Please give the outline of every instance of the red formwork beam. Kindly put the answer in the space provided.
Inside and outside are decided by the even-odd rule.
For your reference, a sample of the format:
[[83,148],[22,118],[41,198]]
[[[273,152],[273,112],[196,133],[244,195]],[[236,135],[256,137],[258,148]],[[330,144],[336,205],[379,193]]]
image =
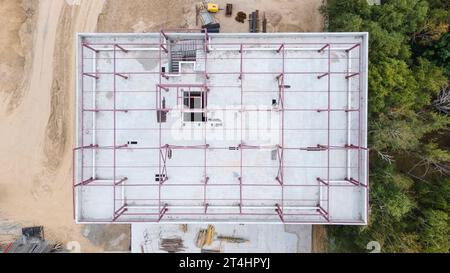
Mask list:
[[120,45],[119,44],[115,44],[114,46],[120,49],[122,52],[126,53],[130,52],[129,51]]
[[[328,154],[327,175],[326,181],[330,181],[330,158],[329,153],[331,149],[356,149],[360,152],[368,148],[361,147],[361,137],[359,132],[358,138],[359,140],[357,145],[348,144],[348,146],[340,147],[330,147],[330,113],[334,111],[359,112],[360,106],[356,109],[331,109],[331,97],[330,76],[342,74],[347,80],[361,74],[361,63],[357,72],[348,71],[344,72],[336,71],[331,71],[330,63],[331,59],[330,52],[338,47],[350,46],[344,51],[349,52],[360,45],[358,44],[344,43],[331,43],[327,44],[313,43],[284,43],[278,48],[277,52],[283,54],[279,57],[282,61],[282,73],[264,72],[244,72],[243,69],[244,60],[243,53],[245,45],[271,45],[271,43],[211,43],[206,32],[205,33],[204,45],[205,51],[205,71],[201,73],[205,75],[205,89],[209,90],[207,82],[209,78],[209,74],[238,74],[240,79],[241,99],[241,125],[243,124],[243,113],[254,109],[244,109],[244,96],[243,79],[244,75],[261,74],[277,76],[279,87],[279,110],[282,117],[281,133],[282,135],[281,144],[277,148],[277,152],[279,163],[277,179],[278,184],[270,185],[269,186],[281,186],[284,193],[284,187],[300,187],[315,186],[327,188],[328,192],[326,198],[327,208],[319,208],[320,215],[325,214],[328,218],[329,204],[329,190],[330,184],[323,180],[318,182],[320,185],[290,185],[283,182],[283,151],[290,149],[304,149],[308,150],[308,147],[284,147],[284,111],[326,111],[328,114],[328,127],[327,125],[328,139],[327,144],[319,150],[326,150]],[[169,37],[164,31],[161,31],[161,37],[159,47],[159,62],[160,72],[138,72],[116,71],[116,60],[121,58],[116,57],[116,48],[125,53],[132,49],[123,46],[136,46],[140,43],[131,43],[111,44],[103,43],[103,45],[112,45],[114,48],[114,72],[84,72],[84,66],[82,65],[82,75],[97,79],[103,75],[113,75],[114,79],[114,109],[83,109],[83,111],[114,111],[114,145],[110,147],[84,146],[83,141],[80,149],[113,149],[115,157],[115,151],[121,146],[116,143],[116,130],[115,113],[120,111],[122,112],[133,111],[153,111],[157,110],[170,111],[175,109],[163,108],[161,104],[161,89],[167,92],[170,90],[169,84],[163,83],[162,78],[167,78],[169,77],[161,73],[163,51],[168,53],[167,42],[163,41]],[[328,75],[328,109],[289,109],[284,107],[284,97],[285,75],[316,75],[319,79]],[[159,84],[156,89],[157,105],[156,109],[116,109],[116,93],[121,91],[116,90],[116,75],[125,79],[134,74],[159,74]],[[285,49],[287,45],[300,45],[317,46],[318,53],[328,52],[328,70],[313,72],[284,71],[285,55]],[[229,45],[234,44],[240,48],[240,68],[239,72],[208,72],[206,68],[209,50],[209,46],[218,45],[223,44]],[[206,142],[206,129],[203,127],[205,140],[203,145],[197,146],[165,146],[162,141],[162,127],[159,123],[159,147],[148,147],[152,149],[158,149],[167,151],[168,147],[175,149],[203,149],[205,154],[203,163],[204,173],[204,182],[198,185],[204,187],[204,195],[203,199],[204,213],[209,214],[208,208],[210,205],[207,200],[206,191],[206,186],[233,185],[235,183],[225,184],[208,184],[206,153],[207,149],[225,149],[228,147],[209,147]],[[243,156],[242,154],[244,149],[260,149],[268,147],[252,147],[243,143],[243,126],[241,126],[241,133],[240,151],[241,155],[239,185],[240,189],[239,208],[237,215],[252,215],[241,211],[244,206],[243,187],[260,186],[268,186],[263,184],[250,184],[244,183],[242,174],[243,166]],[[168,204],[162,205],[161,192],[162,185],[167,186],[185,185],[196,186],[196,184],[172,183],[158,183],[158,185],[148,184],[139,184],[142,186],[159,186],[158,203],[160,213],[155,215],[159,217],[157,221],[161,220],[168,210]],[[276,213],[283,222],[283,210],[284,196],[282,195],[280,204],[276,203]],[[159,164],[159,174],[166,174],[165,162],[165,158],[161,156]],[[114,211],[114,222],[122,215],[129,215],[120,209]],[[122,181],[119,183],[112,183],[116,186],[124,187],[140,185],[126,184]],[[360,178],[357,179],[349,178],[349,184],[360,184]],[[98,50],[94,48],[96,44],[92,43],[87,47],[98,54]],[[115,170],[117,166],[114,157],[114,177],[113,181],[117,181]],[[86,184],[82,182],[84,186],[101,186],[90,182]],[[84,59],[88,59],[82,53],[82,64]],[[114,206],[116,203],[116,196],[114,192]],[[199,73],[179,73],[182,74],[201,74]],[[81,160],[82,169],[85,161]],[[84,93],[84,85],[82,85],[82,93]],[[135,149],[128,147],[122,147],[120,148]],[[321,56],[314,59],[323,59]],[[151,45],[149,44],[141,43],[141,45]],[[360,171],[358,166],[358,173],[360,176]],[[233,215],[233,213],[229,213],[225,215]],[[102,43],[97,43],[97,45],[102,45]],[[359,126],[361,128],[361,118]],[[185,215],[194,215],[188,213]],[[359,58],[361,62],[361,55]]]
[[[116,74],[117,76],[116,67],[116,45],[114,45],[113,50],[113,68],[114,72],[113,81],[113,106],[114,110],[113,115],[113,125],[114,129],[113,134],[113,146],[114,144],[113,153],[113,181],[116,181],[116,147],[117,143],[116,126]],[[113,221],[114,221],[123,213],[125,212],[125,208],[121,213],[121,214],[116,214],[116,186],[114,182],[113,189]]]
[[[327,146],[329,147],[331,142],[330,137],[331,139],[331,134],[330,130],[331,126],[331,110],[330,112],[331,106],[331,75],[330,77],[331,69],[331,45],[327,43],[328,55],[328,75],[327,79],[328,79],[327,85],[328,91],[328,110],[327,114],[328,124]],[[327,196],[327,201],[326,214],[328,214],[330,210],[330,185],[329,182],[326,188]],[[327,149],[327,180],[330,181],[330,149]],[[327,217],[327,221],[329,221],[329,218]]]
[[330,44],[327,44],[325,45],[318,50],[318,53],[320,53],[324,52],[325,49],[330,47]]
[[86,43],[82,43],[82,47],[88,48],[89,49],[95,52],[95,53],[99,53],[99,50],[98,50],[94,48],[88,44]]
[[[162,53],[161,49],[164,49],[164,53],[168,53],[168,50],[164,47],[163,46],[164,41],[168,41],[168,37],[167,36],[164,32],[165,31],[161,30],[160,40],[159,55],[159,63],[158,61],[159,67],[159,86],[163,85],[162,84],[162,77],[166,78],[167,79],[162,73]],[[156,99],[157,107],[158,108],[162,108],[161,88],[157,87]],[[158,183],[158,211],[161,212],[161,183]],[[162,124],[160,121],[159,126],[159,146],[160,152],[161,154],[162,138]],[[159,177],[161,178],[163,173],[162,170],[162,159],[163,158],[159,157]],[[158,221],[162,218],[160,217],[159,217]]]
[[[226,71],[218,72],[208,72],[208,77],[211,75],[241,75],[239,74],[246,75],[272,75],[276,76],[280,74],[279,72],[243,72],[239,71],[234,71],[224,72]],[[314,75],[321,76],[319,75],[327,76],[328,74],[335,75],[348,75],[348,72],[330,71],[332,72],[324,71],[314,71],[310,72],[284,72],[285,75]],[[127,71],[121,71],[120,73],[124,74],[133,75],[153,75],[162,74],[164,75],[169,73],[151,72]],[[97,76],[98,77],[102,75],[113,75],[115,72],[92,72],[90,71],[85,74],[89,74],[93,77]],[[204,75],[204,72],[181,72],[176,75]]]
[[350,48],[345,50],[347,53],[356,48],[356,47],[360,47],[360,45],[362,44],[358,43],[354,45]]
[[284,147],[285,149],[284,140],[284,134],[285,112],[284,104],[285,80],[285,47],[282,43],[282,57],[282,63],[281,72],[279,80],[280,81],[279,86],[279,107],[278,109],[281,113],[281,139],[280,156],[279,165],[280,173],[279,177],[281,188],[281,210],[279,207],[278,213],[281,213],[280,218],[283,223],[284,199],[284,160]]

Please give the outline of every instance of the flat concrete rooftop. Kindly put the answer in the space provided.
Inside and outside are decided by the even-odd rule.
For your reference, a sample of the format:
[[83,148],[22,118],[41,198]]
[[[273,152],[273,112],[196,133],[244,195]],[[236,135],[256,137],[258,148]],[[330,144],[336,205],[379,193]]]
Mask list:
[[74,214],[78,223],[140,222],[247,222],[325,224],[366,224],[368,216],[367,84],[368,33],[320,33],[206,34],[199,31],[161,31],[161,33],[129,34],[77,34],[76,143],[74,150]]

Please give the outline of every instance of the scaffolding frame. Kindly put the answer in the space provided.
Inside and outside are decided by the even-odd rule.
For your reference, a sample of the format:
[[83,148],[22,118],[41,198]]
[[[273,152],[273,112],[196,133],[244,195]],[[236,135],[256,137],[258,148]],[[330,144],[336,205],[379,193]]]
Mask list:
[[[360,49],[357,57],[351,57],[351,51],[362,48],[360,43],[284,43],[280,44],[264,43],[212,43],[206,30],[195,29],[193,30],[160,30],[160,44],[144,43],[81,43],[81,69],[80,73],[81,83],[81,131],[84,131],[84,114],[91,112],[95,121],[95,114],[101,112],[113,112],[113,146],[100,146],[95,143],[87,144],[81,132],[80,146],[73,148],[73,191],[74,219],[76,203],[75,191],[79,188],[101,186],[113,188],[113,208],[111,220],[106,222],[161,222],[169,215],[179,216],[210,215],[250,216],[277,216],[282,223],[301,223],[324,224],[341,223],[331,221],[329,215],[330,207],[330,187],[363,187],[368,193],[368,169],[365,178],[361,176],[363,155],[368,165],[368,148],[362,146],[361,123],[361,94],[362,84],[361,80],[362,54]],[[159,121],[159,146],[134,148],[124,143],[117,143],[116,115],[120,112],[144,111],[169,112],[180,109],[168,108],[163,104],[163,93],[173,89],[177,89],[177,100],[180,88],[194,89],[204,93],[205,101],[202,100],[202,112],[209,113],[207,101],[209,90],[209,80],[211,74],[225,74],[236,75],[240,83],[240,107],[237,111],[244,113],[248,111],[275,111],[280,113],[281,125],[281,139],[279,144],[272,146],[258,146],[245,144],[243,140],[243,114],[241,114],[241,140],[237,148],[240,154],[240,175],[235,183],[209,184],[207,157],[208,150],[221,149],[229,149],[229,147],[213,147],[208,143],[206,126],[203,126],[203,145],[178,146],[165,143],[162,134],[162,123]],[[204,77],[204,84],[173,84],[163,83],[163,79],[167,79],[170,73],[162,71],[162,60],[169,57],[170,42],[171,33],[201,33],[204,37],[203,43],[205,70],[200,72],[178,72],[179,75],[197,74]],[[285,147],[285,115],[287,111],[327,112],[327,143],[320,143],[312,147]],[[305,74],[316,75],[318,81],[327,80],[327,108],[314,109],[304,108],[285,108],[285,76],[297,74]],[[117,151],[123,149],[159,150],[158,174],[159,179],[158,183],[138,184],[127,184],[128,177],[118,177],[116,173],[117,163]],[[286,184],[284,180],[284,154],[285,150],[296,150],[312,152],[327,152],[327,177],[317,177],[317,184]],[[118,93],[116,79],[119,77],[126,80],[133,74],[159,74],[159,81],[155,87],[155,91],[125,91],[129,92],[156,92],[156,108],[125,109],[117,108],[116,97]],[[170,180],[167,165],[169,151],[178,150],[203,150],[203,178],[197,183],[166,183]],[[274,77],[278,84],[278,104],[276,109],[244,109],[244,85],[245,75],[258,74]],[[276,150],[278,164],[276,177],[273,184],[247,184],[243,178],[243,162],[244,150]],[[117,71],[117,52],[129,53],[129,46],[153,46],[158,48],[159,60],[159,72]],[[323,71],[307,72],[285,71],[286,50],[287,46],[310,46],[326,57],[319,57],[315,59],[327,59],[328,67]],[[247,46],[275,46],[282,64],[279,72],[250,72],[242,70],[245,62],[244,53]],[[105,75],[113,75],[113,109],[85,108],[83,96],[88,92],[84,88],[84,78],[89,77],[96,81]],[[331,75],[342,75],[348,81],[353,78],[359,77],[358,99],[359,103],[358,108],[332,109],[331,104]],[[180,209],[191,210],[194,206],[171,206],[170,200],[161,198],[161,188],[178,186],[203,187],[203,213],[183,212],[170,212]],[[352,113],[357,112],[358,118],[358,141],[354,144],[350,142],[343,146],[332,146],[330,139],[331,132],[330,123],[332,112],[345,112],[348,119]],[[246,206],[242,188],[259,186],[281,188],[281,200],[273,202],[272,213],[255,213],[245,212]],[[207,67],[208,60],[214,60],[208,56],[211,47],[220,45],[239,47],[240,58],[239,72],[208,72]],[[85,151],[96,152],[100,150],[113,150],[113,173],[111,181],[99,180],[94,176],[85,178],[84,168],[91,167],[84,164]],[[123,193],[124,187],[158,187],[157,206],[152,207],[156,212],[130,212],[130,208]],[[348,176],[341,180],[330,180],[330,152],[334,150],[357,151],[357,177]],[[235,206],[226,206],[231,210],[235,208],[235,212],[217,213],[210,212],[211,205],[208,201],[207,188],[216,186],[239,186],[239,203]],[[285,205],[285,190],[291,187],[319,187],[319,198],[317,206],[309,208],[300,208],[311,213],[289,213],[298,208]],[[91,58],[85,56],[85,50],[92,51],[94,63],[98,58],[94,55],[100,52],[98,46],[110,46],[113,52],[112,72],[85,71],[84,61]],[[359,71],[331,71],[331,50],[345,50],[348,60],[357,59],[359,63]],[[286,218],[304,216],[319,216],[320,220],[290,220]],[[126,216],[139,216],[144,218],[120,220]],[[75,173],[78,167],[81,171],[80,180]],[[362,224],[356,220],[355,222],[342,222],[342,224]],[[76,165],[77,157],[81,157],[81,166]],[[117,198],[119,190],[122,190],[122,198]],[[348,134],[352,130],[348,120]],[[230,109],[213,109],[225,111]],[[352,168],[347,164],[347,170]],[[347,93],[354,92],[347,89]],[[117,205],[118,200],[122,205]]]

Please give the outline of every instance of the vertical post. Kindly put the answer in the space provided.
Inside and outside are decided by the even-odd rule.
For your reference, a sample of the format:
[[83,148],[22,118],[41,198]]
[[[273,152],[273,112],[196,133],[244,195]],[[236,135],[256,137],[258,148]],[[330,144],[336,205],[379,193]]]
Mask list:
[[113,72],[114,70],[113,79],[113,182],[114,180],[113,189],[113,206],[114,212],[113,219],[116,219],[117,215],[116,214],[116,165],[116,114],[116,63],[116,47],[114,44],[113,49]]
[[76,205],[75,196],[76,172],[75,168],[76,152],[78,150],[74,149],[72,151],[72,193],[73,217],[74,221],[76,218],[76,208],[75,210]]
[[242,80],[243,76],[243,45],[241,42],[240,47],[240,74],[239,79]]
[[[285,113],[284,104],[284,95],[285,77],[284,75],[285,71],[285,47],[283,43],[282,54],[282,72],[280,94],[280,106],[279,108],[281,112],[281,120],[282,118],[281,125],[281,148],[280,146],[281,152],[281,209],[282,207],[281,212],[283,212],[284,208],[284,132],[285,116],[284,111]],[[281,214],[281,216],[283,222],[283,218]]]
[[[361,181],[361,167],[362,155],[361,148],[360,148],[362,144],[361,135],[362,135],[361,130],[361,121],[362,123],[361,114],[361,94],[362,78],[363,77],[359,76],[358,98],[358,148],[359,146],[358,153],[358,181]],[[358,74],[360,75],[362,72],[361,67],[362,69],[362,52],[361,47],[359,47],[359,55],[358,53],[359,59],[359,63]],[[356,47],[361,45],[359,43],[349,50],[349,51]],[[367,185],[367,180],[366,182],[366,187]],[[368,168],[367,171],[368,173]]]
[[[347,143],[351,143],[351,111],[346,111],[347,133]],[[346,177],[350,177],[351,175],[351,168],[350,170],[351,162],[351,157],[350,150],[346,148]],[[351,101],[351,80],[347,80],[347,109],[351,109],[352,108]],[[352,68],[351,63],[351,53],[349,50],[347,53],[347,76],[348,76]]]
[[280,208],[279,204],[275,204],[276,207],[275,210],[277,213],[281,221],[284,223],[283,211],[282,208]]
[[[163,85],[162,84],[162,49],[163,48],[159,47],[159,86]],[[161,87],[157,88],[156,96],[157,98],[156,102],[160,110],[161,106]],[[158,183],[158,211],[161,211],[161,183]],[[162,124],[163,123],[159,122],[159,144],[160,154],[162,151],[161,152],[162,141]],[[162,173],[161,166],[161,156],[158,157],[159,171],[159,173],[160,178]],[[164,37],[167,37],[161,29],[160,41],[160,45],[162,45]],[[160,218],[158,218],[159,222]]]
[[[163,30],[161,30],[160,33],[161,33],[160,38],[160,50],[162,49],[167,53],[168,53],[168,49],[167,49],[165,45],[164,47],[164,39],[168,40],[168,36],[165,34]],[[161,74],[161,69],[160,72]]]
[[84,46],[82,46],[81,49],[81,148],[81,181],[85,180],[84,179],[84,128]]
[[168,204],[164,204],[163,208],[160,210],[159,211],[159,215],[158,222],[160,222],[163,217],[168,210],[167,205],[168,207]]
[[208,52],[209,54],[209,37],[208,33],[207,28],[204,29],[205,37],[205,51],[206,55],[205,53],[206,56]]
[[[328,183],[327,188],[327,209],[326,213],[328,214],[329,213],[330,193],[330,188],[329,184],[330,178],[330,141],[330,131],[331,109],[331,74],[330,76],[331,70],[331,48],[330,44],[327,44],[328,54],[328,104],[327,109],[328,107],[327,115],[328,113],[328,123],[327,130],[328,134],[327,141],[327,179]],[[328,216],[327,219],[329,221]]]
[[[240,80],[241,97],[240,100],[240,114],[241,118],[240,131],[241,134],[240,139],[239,150],[240,148],[240,175],[239,179],[240,193],[240,201],[239,208],[240,214],[242,214],[243,192],[243,140],[244,120],[243,115],[244,117],[243,94],[243,77],[241,77]],[[240,65],[241,73],[242,75],[243,61],[243,45],[241,42],[241,60]]]

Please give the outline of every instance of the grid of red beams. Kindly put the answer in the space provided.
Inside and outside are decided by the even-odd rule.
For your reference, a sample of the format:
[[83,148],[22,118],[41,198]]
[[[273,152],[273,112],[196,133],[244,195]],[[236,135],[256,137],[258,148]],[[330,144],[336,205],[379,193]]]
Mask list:
[[[81,99],[82,103],[81,116],[81,131],[84,131],[84,112],[113,111],[113,147],[100,147],[93,143],[86,145],[84,139],[84,132],[81,133],[81,145],[73,150],[73,178],[74,212],[75,217],[75,188],[87,186],[112,186],[114,200],[112,222],[119,221],[120,216],[129,215],[156,216],[144,222],[161,221],[165,215],[170,213],[170,205],[161,201],[161,188],[167,180],[167,173],[166,162],[169,149],[204,149],[204,178],[201,184],[179,184],[185,186],[204,186],[203,202],[205,215],[209,214],[206,193],[208,182],[206,156],[207,149],[216,148],[220,149],[228,147],[210,147],[206,140],[206,126],[203,126],[205,140],[203,145],[193,146],[175,146],[162,143],[162,126],[159,122],[159,147],[138,149],[159,149],[160,154],[159,165],[159,183],[146,185],[141,184],[133,185],[124,183],[128,178],[116,179],[116,149],[137,149],[122,145],[118,145],[116,138],[116,113],[132,111],[159,111],[168,112],[173,110],[162,105],[161,92],[166,91],[170,88],[191,87],[201,88],[201,92],[209,93],[208,84],[209,75],[207,65],[209,46],[214,45],[238,45],[240,49],[240,72],[214,72],[218,74],[237,74],[240,81],[241,97],[241,112],[252,111],[243,107],[243,79],[245,74],[271,74],[275,76],[279,86],[278,95],[278,110],[281,115],[281,143],[273,147],[251,146],[243,144],[243,122],[241,114],[241,142],[238,147],[240,151],[240,171],[239,184],[240,190],[239,213],[224,213],[220,215],[268,215],[243,213],[242,209],[243,205],[242,188],[244,184],[242,177],[243,168],[242,159],[244,149],[263,149],[272,148],[276,149],[279,165],[276,180],[277,184],[271,185],[263,184],[259,186],[281,186],[281,204],[273,203],[274,213],[283,222],[304,222],[300,221],[287,221],[284,216],[312,215],[310,214],[290,214],[284,212],[284,188],[291,186],[301,187],[312,186],[324,187],[326,191],[326,197],[324,201],[319,195],[320,202],[317,207],[316,213],[324,218],[317,223],[331,223],[329,215],[329,194],[330,186],[351,186],[367,188],[368,174],[365,179],[367,183],[361,183],[361,157],[364,150],[368,160],[368,148],[362,147],[361,124],[361,94],[362,82],[360,77],[362,64],[361,50],[359,50],[359,71],[335,72],[331,71],[331,49],[333,45],[348,46],[347,53],[362,45],[358,44],[336,43],[319,44],[315,43],[282,43],[276,52],[280,54],[282,62],[282,68],[279,73],[263,72],[243,72],[243,58],[244,45],[255,45],[255,43],[210,43],[207,31],[204,31],[205,72],[185,73],[181,74],[204,74],[204,85],[168,84],[162,84],[162,78],[167,76],[162,70],[162,60],[164,52],[168,53],[168,43],[169,37],[165,31],[160,31],[160,44],[126,43],[81,43]],[[315,147],[303,147],[297,149],[309,151],[327,151],[327,177],[317,177],[318,185],[284,185],[284,150],[297,148],[284,148],[284,111],[308,111],[327,112],[328,118],[327,135],[327,144],[319,144]],[[157,86],[157,105],[155,109],[116,109],[116,76],[127,80],[130,74],[155,74],[155,72],[130,72],[116,71],[117,50],[127,53],[126,47],[132,45],[150,45],[159,47],[159,79]],[[315,74],[319,80],[327,76],[328,96],[328,107],[324,109],[284,109],[285,78],[287,74]],[[285,72],[285,51],[286,45],[294,45],[317,45],[319,54],[326,52],[328,63],[327,71],[309,72]],[[159,186],[158,213],[127,213],[127,204],[123,203],[120,207],[116,208],[116,187],[124,187],[127,186]],[[93,177],[84,180],[84,150],[113,149],[113,185],[96,185]],[[358,112],[358,145],[349,144],[339,147],[330,145],[330,116],[332,111]],[[90,77],[96,80],[105,74],[114,75],[113,79],[113,109],[84,109],[84,77]],[[342,74],[347,79],[358,76],[360,80],[358,94],[359,102],[358,109],[331,109],[331,74]],[[349,183],[345,185],[331,185],[330,174],[330,153],[332,149],[358,150],[358,178],[344,178]],[[94,47],[99,46],[113,46],[113,72],[84,71],[85,48],[96,53],[100,52]],[[75,167],[76,155],[81,152],[81,181],[78,182]],[[198,32],[203,30],[178,30],[173,32]],[[173,215],[196,215],[193,213],[173,213]],[[204,108],[205,114],[208,110],[206,104]],[[271,45],[271,43],[265,43],[257,45]],[[322,201],[327,205],[323,208]],[[219,184],[223,185],[236,185],[234,184]],[[250,184],[257,187],[259,184]],[[178,184],[169,184],[173,186]]]

